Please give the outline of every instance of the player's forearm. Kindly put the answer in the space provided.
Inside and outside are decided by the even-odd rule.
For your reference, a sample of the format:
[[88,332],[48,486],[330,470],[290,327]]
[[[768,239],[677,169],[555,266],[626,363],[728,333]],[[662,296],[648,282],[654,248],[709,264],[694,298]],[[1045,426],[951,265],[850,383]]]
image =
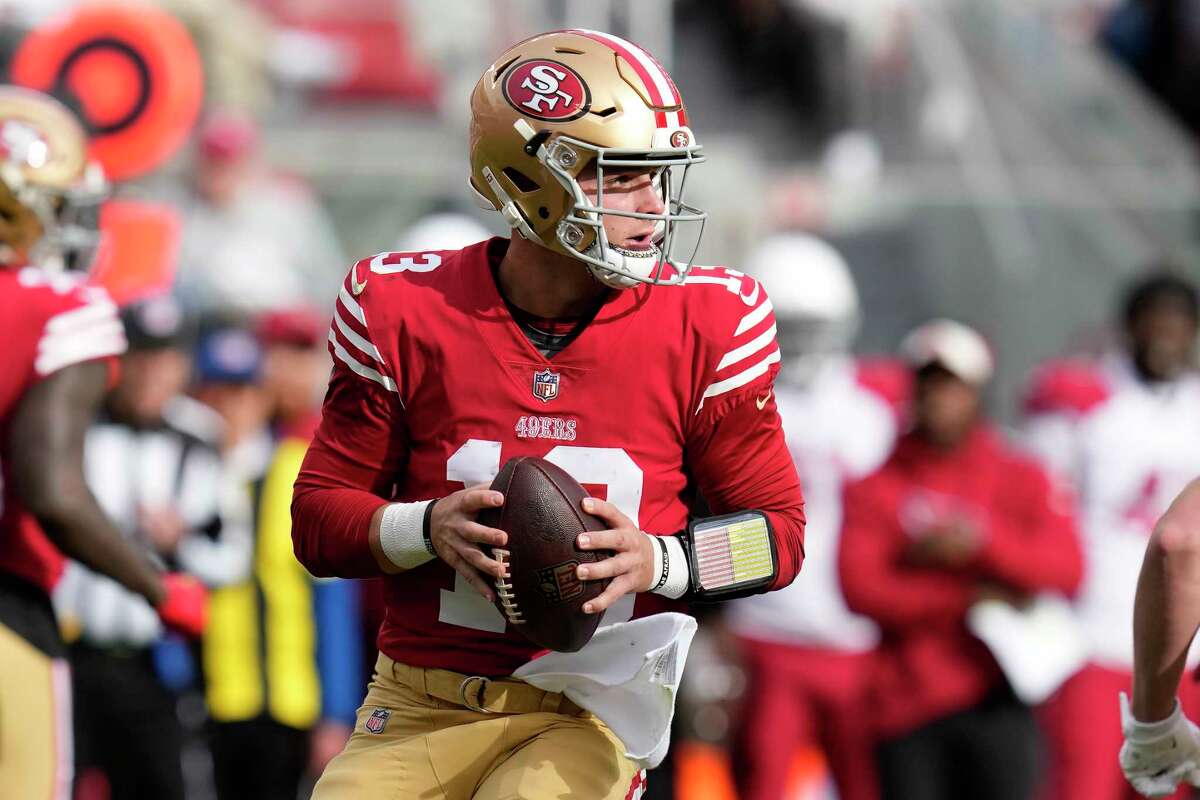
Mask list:
[[106,518],[96,502],[90,498],[80,498],[74,501],[64,500],[40,509],[35,515],[46,534],[64,554],[80,562],[93,571],[108,576],[132,591],[145,597],[151,605],[157,606],[164,597],[160,574],[141,553],[136,550]]
[[316,577],[367,578],[398,570],[384,570],[387,563],[379,544],[380,521],[387,501],[368,491],[345,488],[307,488],[298,481],[292,504],[292,536],[295,555],[302,565]]
[[794,506],[764,511],[771,523],[775,538],[778,561],[778,571],[769,591],[774,591],[790,585],[798,576],[804,560],[804,536],[806,522],[802,502]]
[[159,573],[141,552],[134,548],[108,519],[87,486],[82,469],[83,444],[87,428],[105,392],[108,366],[97,361],[64,368],[32,388],[22,401],[10,431],[9,452],[13,454],[11,470],[19,496],[51,540],[63,553],[97,572],[108,576],[157,605],[164,595]]
[[1135,717],[1143,721],[1160,720],[1170,714],[1181,677],[1184,671],[1187,653],[1200,621],[1200,482],[1193,482],[1183,492],[1160,521],[1147,548],[1138,585],[1134,609],[1135,655],[1133,709]]
[[[48,537],[65,555],[80,562],[92,570],[113,579],[156,605],[163,597],[160,575],[143,554],[133,547],[108,519],[86,485],[79,465],[69,458],[59,460],[48,454],[47,460],[19,457],[14,468],[23,500]],[[14,436],[19,443],[22,437]]]

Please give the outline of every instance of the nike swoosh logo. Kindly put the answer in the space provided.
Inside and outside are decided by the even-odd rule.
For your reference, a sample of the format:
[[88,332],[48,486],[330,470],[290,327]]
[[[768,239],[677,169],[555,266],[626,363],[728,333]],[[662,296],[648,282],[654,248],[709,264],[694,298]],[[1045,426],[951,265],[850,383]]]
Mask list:
[[366,281],[358,282],[357,275],[357,264],[352,268],[351,275],[351,291],[354,296],[359,296],[366,289]]
[[739,294],[741,299],[746,306],[754,305],[757,301],[760,292],[761,284],[756,281],[753,290],[749,295]]
[[765,395],[755,400],[758,410],[763,410],[770,399],[773,390],[768,389]]

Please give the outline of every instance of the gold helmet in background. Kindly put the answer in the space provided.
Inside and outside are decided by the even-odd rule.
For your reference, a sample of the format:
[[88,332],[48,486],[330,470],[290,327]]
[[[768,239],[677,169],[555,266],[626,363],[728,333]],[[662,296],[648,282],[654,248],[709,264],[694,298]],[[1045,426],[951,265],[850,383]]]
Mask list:
[[[616,288],[627,288],[638,283],[682,283],[694,259],[706,215],[681,200],[688,168],[704,159],[688,125],[683,102],[670,76],[649,53],[622,38],[595,31],[576,29],[541,34],[511,47],[485,71],[471,96],[471,186],[481,206],[501,212],[507,223],[525,238],[584,262],[598,280]],[[604,170],[627,168],[653,170],[666,207],[662,215],[618,210],[604,207]],[[608,243],[603,224],[605,214],[656,220],[655,246],[645,251],[627,250]],[[594,202],[585,195],[576,179],[594,165],[600,191]],[[681,237],[693,243],[684,260],[672,254],[682,224],[694,224],[693,237]]]
[[101,168],[87,159],[88,137],[75,115],[58,101],[37,91],[9,85],[0,85],[0,265],[20,265],[28,263],[47,269],[87,269],[99,240],[97,217],[99,205],[108,192]]

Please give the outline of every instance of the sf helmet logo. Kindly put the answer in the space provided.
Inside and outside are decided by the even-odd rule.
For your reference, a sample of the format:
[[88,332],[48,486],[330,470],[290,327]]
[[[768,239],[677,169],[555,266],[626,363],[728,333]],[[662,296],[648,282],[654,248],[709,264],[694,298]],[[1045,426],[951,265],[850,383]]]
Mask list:
[[504,96],[513,107],[523,114],[537,119],[554,122],[564,122],[577,119],[587,112],[590,106],[590,91],[579,74],[565,64],[547,59],[534,59],[518,63],[510,69],[504,81]]

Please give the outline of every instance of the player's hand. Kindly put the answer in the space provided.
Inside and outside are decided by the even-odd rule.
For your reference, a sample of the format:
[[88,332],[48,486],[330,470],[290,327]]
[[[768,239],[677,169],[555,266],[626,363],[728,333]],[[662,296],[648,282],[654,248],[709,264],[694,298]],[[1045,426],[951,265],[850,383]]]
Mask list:
[[490,602],[495,597],[491,582],[496,578],[504,577],[505,566],[484,553],[479,545],[503,546],[508,540],[504,531],[479,524],[475,519],[481,510],[502,506],[504,501],[503,493],[491,490],[486,484],[455,492],[435,502],[430,517],[430,539],[437,556],[453,568]]
[[625,594],[646,591],[658,576],[653,575],[654,554],[652,549],[655,545],[637,527],[632,521],[611,503],[593,498],[585,498],[582,502],[583,511],[601,519],[609,525],[609,530],[580,534],[577,545],[584,550],[612,550],[614,555],[594,563],[581,565],[577,569],[577,576],[582,580],[612,579],[609,585],[599,596],[583,606],[585,613],[602,613]]
[[163,624],[170,629],[192,638],[200,638],[208,622],[208,593],[206,588],[192,576],[180,573],[167,573],[161,578],[165,597],[156,605],[156,610]]
[[911,542],[907,552],[907,558],[910,564],[943,569],[958,569],[969,563],[976,555],[982,546],[982,537],[973,527],[957,524],[946,524],[931,528]]
[[1183,715],[1178,700],[1172,713],[1164,720],[1153,723],[1143,723],[1134,719],[1127,694],[1120,693],[1120,709],[1124,741],[1119,754],[1119,761],[1124,774],[1136,791],[1148,797],[1159,797],[1174,794],[1179,783],[1186,782],[1200,787],[1200,730]]

